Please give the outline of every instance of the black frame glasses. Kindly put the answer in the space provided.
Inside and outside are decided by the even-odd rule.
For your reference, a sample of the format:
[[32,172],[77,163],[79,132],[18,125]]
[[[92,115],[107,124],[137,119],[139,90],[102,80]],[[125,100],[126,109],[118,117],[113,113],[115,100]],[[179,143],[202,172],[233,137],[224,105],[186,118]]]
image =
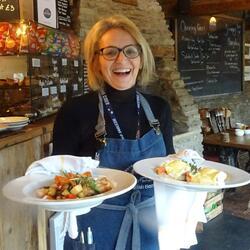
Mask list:
[[128,58],[130,59],[134,59],[139,56],[140,56],[142,49],[141,51],[141,46],[138,44],[130,44],[123,47],[124,48],[119,48],[114,46],[110,46],[103,48],[99,49],[96,53],[103,56],[105,60],[111,61],[116,60],[121,52]]

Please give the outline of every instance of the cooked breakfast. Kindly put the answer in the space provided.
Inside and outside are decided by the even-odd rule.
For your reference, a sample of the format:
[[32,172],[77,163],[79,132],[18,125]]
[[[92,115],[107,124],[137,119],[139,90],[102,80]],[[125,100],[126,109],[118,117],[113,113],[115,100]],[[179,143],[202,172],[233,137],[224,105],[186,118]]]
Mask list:
[[205,167],[200,167],[198,168],[195,164],[191,164],[180,159],[175,159],[173,160],[167,161],[160,164],[160,166],[155,167],[154,171],[159,175],[163,176],[167,176],[177,180],[180,180],[188,182],[204,184],[217,185],[223,185],[227,177],[226,173],[213,168]]
[[77,199],[92,196],[106,192],[112,189],[112,183],[105,177],[100,177],[94,178],[90,172],[85,172],[80,174],[78,173],[64,172],[60,175],[56,175],[54,178],[54,182],[50,185],[37,190],[37,197],[45,199],[54,200]]

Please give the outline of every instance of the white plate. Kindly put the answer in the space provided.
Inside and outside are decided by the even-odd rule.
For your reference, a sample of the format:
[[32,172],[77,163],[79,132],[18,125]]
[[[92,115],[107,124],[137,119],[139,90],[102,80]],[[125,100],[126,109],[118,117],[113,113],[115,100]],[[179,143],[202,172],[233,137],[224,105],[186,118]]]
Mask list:
[[[26,122],[14,123],[6,123],[4,124],[10,127],[12,127],[26,125],[29,123],[25,121]],[[1,123],[0,122],[0,124],[1,124]]]
[[8,130],[8,126],[0,124],[0,132],[2,132]]
[[23,123],[25,124],[15,125],[10,125],[12,126],[8,125],[8,130],[13,131],[15,131],[21,129],[29,124],[27,123]]
[[29,118],[22,116],[10,116],[8,117],[0,117],[0,123],[3,124],[13,124],[17,125],[18,124],[27,123],[29,122]]
[[113,186],[112,190],[101,194],[81,199],[67,200],[49,200],[38,198],[36,194],[36,190],[53,182],[53,176],[41,175],[29,175],[17,178],[13,180],[6,184],[3,188],[3,192],[4,196],[11,200],[22,203],[37,205],[52,211],[68,211],[80,208],[89,208],[94,207],[102,203],[106,199],[114,197],[125,193],[132,189],[136,184],[136,178],[131,174],[123,171],[103,168],[97,168],[93,170],[93,175],[96,176],[104,175],[112,182]]
[[166,158],[164,157],[160,157],[156,158],[151,158],[142,160],[135,163],[133,167],[136,172],[141,175],[155,181],[162,182],[172,187],[179,189],[198,191],[213,191],[219,189],[231,188],[246,185],[250,183],[250,174],[238,168],[223,164],[215,162],[210,161],[206,161],[200,166],[204,166],[214,168],[223,171],[227,174],[227,178],[224,185],[208,185],[192,183],[187,183],[189,182],[175,180],[170,177],[157,175],[154,171],[155,167],[160,165]]

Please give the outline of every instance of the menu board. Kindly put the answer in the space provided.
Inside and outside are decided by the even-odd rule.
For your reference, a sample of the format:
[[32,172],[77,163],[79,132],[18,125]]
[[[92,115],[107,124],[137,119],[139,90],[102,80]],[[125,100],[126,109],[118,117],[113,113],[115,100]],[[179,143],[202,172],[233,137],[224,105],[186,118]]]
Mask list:
[[59,28],[71,28],[71,21],[70,8],[69,1],[67,0],[57,0],[57,6],[58,22]]
[[209,17],[189,17],[185,16],[177,19],[177,54],[178,66],[181,76],[184,81],[189,92],[194,96],[206,96],[218,94],[222,94],[240,92],[242,89],[242,71],[243,64],[242,60],[243,53],[242,49],[243,45],[243,40],[242,36],[243,30],[243,25],[241,20],[233,18],[217,17],[216,20],[216,25],[209,26]]
[[19,0],[0,0],[0,21],[15,21],[19,19],[20,18],[19,7]]

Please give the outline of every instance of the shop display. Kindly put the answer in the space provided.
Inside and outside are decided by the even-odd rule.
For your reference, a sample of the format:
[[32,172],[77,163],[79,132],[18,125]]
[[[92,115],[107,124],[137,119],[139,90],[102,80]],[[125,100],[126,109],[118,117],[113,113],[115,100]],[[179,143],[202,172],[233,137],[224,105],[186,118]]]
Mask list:
[[70,58],[75,57],[79,57],[80,53],[80,47],[79,38],[73,33],[67,33],[39,25],[34,22],[30,22],[12,23],[4,22],[0,22],[0,55],[12,55],[26,53],[34,53],[51,54],[59,56],[64,56]]
[[33,22],[14,23],[0,22],[0,55],[6,58],[10,64],[15,57],[22,58],[21,64],[27,64],[27,72],[16,72],[13,64],[13,72],[11,77],[5,78],[0,76],[0,116],[20,115],[29,117],[32,120],[41,118],[57,112],[65,100],[74,96],[83,94],[83,63],[80,54],[80,45],[78,37],[72,33],[67,33],[39,25]]

